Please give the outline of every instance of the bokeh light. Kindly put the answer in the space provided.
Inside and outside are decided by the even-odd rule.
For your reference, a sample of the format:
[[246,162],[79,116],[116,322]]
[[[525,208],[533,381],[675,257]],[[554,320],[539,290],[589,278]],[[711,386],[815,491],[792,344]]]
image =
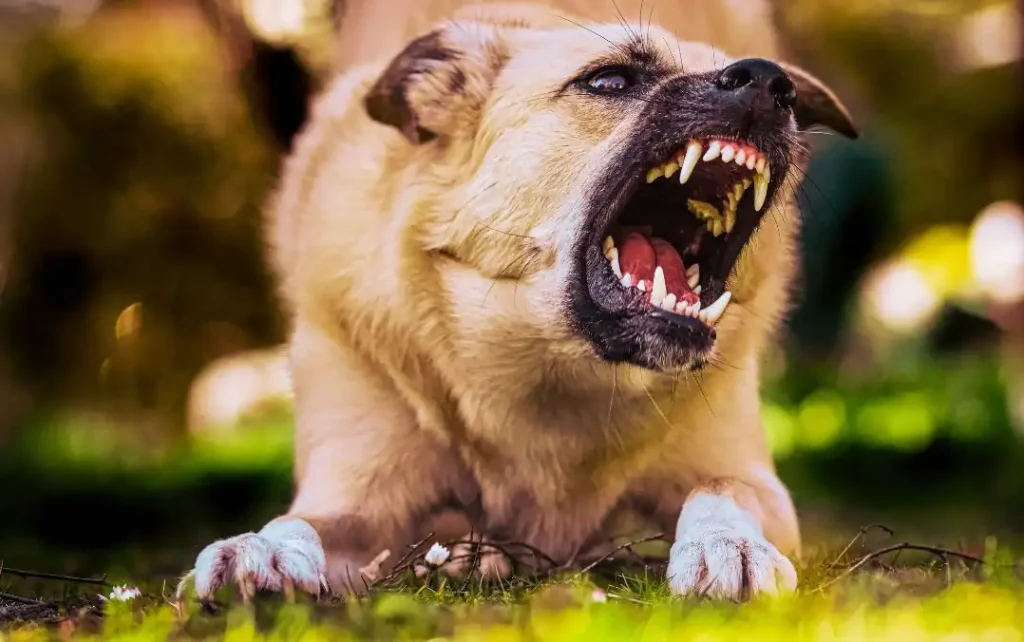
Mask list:
[[932,318],[941,304],[941,299],[920,268],[908,260],[902,259],[894,259],[877,267],[868,278],[862,292],[870,314],[890,330],[901,332],[910,332],[919,329]]
[[970,258],[973,275],[981,291],[993,300],[1000,303],[1012,303],[1024,299],[1024,211],[1019,204],[1011,201],[998,201],[987,206],[978,216],[971,230],[970,239]]

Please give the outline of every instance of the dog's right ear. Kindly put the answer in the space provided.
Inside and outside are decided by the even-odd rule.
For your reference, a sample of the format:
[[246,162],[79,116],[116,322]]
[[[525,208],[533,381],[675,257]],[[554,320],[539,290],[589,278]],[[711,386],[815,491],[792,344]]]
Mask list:
[[493,85],[494,79],[508,58],[498,27],[471,21],[460,21],[436,30],[413,41],[394,59],[365,96],[364,103],[367,114],[375,121],[396,128],[414,145],[476,126],[479,121],[480,111]]

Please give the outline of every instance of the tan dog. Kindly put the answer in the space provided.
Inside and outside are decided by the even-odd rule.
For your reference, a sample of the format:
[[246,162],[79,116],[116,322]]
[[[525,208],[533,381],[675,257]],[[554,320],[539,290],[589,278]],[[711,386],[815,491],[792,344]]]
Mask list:
[[[491,538],[526,542],[561,563],[602,540],[622,515],[638,515],[675,534],[667,575],[674,592],[736,598],[794,588],[799,531],[791,500],[774,471],[759,417],[758,360],[786,308],[797,222],[791,207],[791,171],[802,148],[797,130],[820,123],[855,136],[848,114],[828,89],[800,70],[759,59],[737,59],[698,41],[680,41],[667,30],[644,23],[591,22],[542,7],[498,6],[466,9],[406,42],[404,50],[348,69],[320,99],[289,163],[269,218],[272,255],[294,323],[290,344],[297,412],[296,455],[297,495],[289,511],[260,531],[213,543],[199,554],[193,574],[200,597],[234,580],[246,595],[257,589],[360,589],[359,571],[384,549],[399,553],[427,532],[438,511],[455,508],[465,519],[461,527]],[[346,63],[370,56],[354,45]],[[685,32],[682,12],[668,26]]]

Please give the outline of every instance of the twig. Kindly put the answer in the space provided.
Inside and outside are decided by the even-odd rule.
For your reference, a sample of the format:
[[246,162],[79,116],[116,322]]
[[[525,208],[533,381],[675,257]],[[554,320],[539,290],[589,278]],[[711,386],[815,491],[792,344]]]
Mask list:
[[949,556],[979,564],[984,564],[984,560],[974,556],[943,548],[912,544],[908,542],[899,544],[891,545],[867,554],[863,556],[834,578],[818,587],[816,591],[821,591],[848,576],[865,564],[872,560],[889,553],[906,550],[912,550],[930,553],[948,561]]
[[43,572],[29,571],[6,567],[1,567],[0,573],[10,573],[25,578],[43,579],[88,584],[103,586],[111,586],[105,581],[105,577],[101,578],[88,578],[57,574]]
[[533,553],[535,558],[539,558],[546,562],[553,568],[560,566],[553,558],[539,549],[531,545],[524,542],[512,541],[504,541],[502,542],[496,542],[497,546],[510,547],[518,547],[523,548]]
[[840,562],[854,545],[860,540],[867,535],[867,533],[874,529],[884,530],[890,537],[895,535],[893,530],[882,524],[872,524],[863,527],[859,530],[858,534],[854,536],[846,546],[827,567],[826,570],[831,570]]
[[643,538],[627,542],[609,552],[581,569],[577,574],[578,577],[584,575],[600,564],[608,560],[620,551],[630,548],[636,545],[652,541],[660,540],[664,538],[664,533],[660,533]]
[[393,580],[399,575],[407,570],[417,553],[418,549],[434,536],[436,532],[431,532],[415,543],[408,546],[409,551],[398,560],[387,575],[373,582],[369,583],[370,587],[380,584],[385,584]]
[[51,603],[31,598],[27,598],[11,594],[4,592],[0,592],[0,598],[25,604],[37,606],[43,606],[56,609],[56,605]]

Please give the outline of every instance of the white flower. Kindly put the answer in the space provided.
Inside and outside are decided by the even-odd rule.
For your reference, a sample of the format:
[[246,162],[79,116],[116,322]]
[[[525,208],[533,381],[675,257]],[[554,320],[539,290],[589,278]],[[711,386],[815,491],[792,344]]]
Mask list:
[[434,543],[426,554],[423,561],[430,566],[435,567],[439,567],[447,561],[450,555],[450,551],[439,543]]
[[607,594],[602,590],[597,588],[592,591],[591,596],[591,601],[599,603],[603,603],[607,602]]
[[102,595],[97,596],[104,601],[121,601],[123,602],[132,600],[136,598],[141,597],[142,593],[137,587],[131,587],[127,585],[122,586],[114,586],[108,598]]

